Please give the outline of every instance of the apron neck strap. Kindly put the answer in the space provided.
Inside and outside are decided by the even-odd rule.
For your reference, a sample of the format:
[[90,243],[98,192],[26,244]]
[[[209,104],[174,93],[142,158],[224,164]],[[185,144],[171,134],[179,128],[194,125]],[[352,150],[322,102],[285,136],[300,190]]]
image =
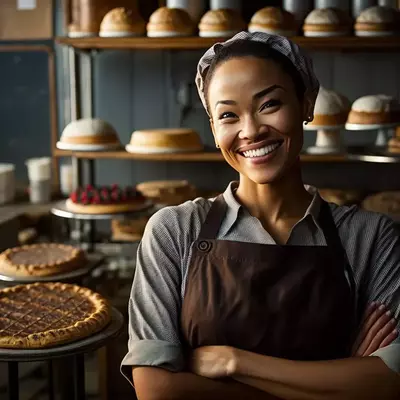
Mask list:
[[199,237],[206,239],[216,239],[217,236],[222,223],[225,217],[227,206],[223,194],[217,196],[212,205],[201,228]]
[[342,249],[344,252],[343,246],[340,239],[337,228],[335,223],[328,203],[321,199],[321,206],[318,221],[322,229],[328,246],[335,247],[337,250]]

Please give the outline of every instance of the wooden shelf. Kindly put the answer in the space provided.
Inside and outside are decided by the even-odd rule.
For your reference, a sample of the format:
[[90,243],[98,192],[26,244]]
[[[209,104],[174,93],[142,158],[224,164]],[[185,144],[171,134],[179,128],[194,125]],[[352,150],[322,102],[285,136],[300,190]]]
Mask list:
[[[83,38],[78,38],[58,37],[56,40],[59,44],[66,45],[79,49],[88,50],[92,49],[149,50],[161,49],[170,50],[195,50],[207,48],[217,42],[226,40],[226,38],[207,38],[195,37],[161,38],[136,37],[124,38],[103,38],[99,37]],[[303,47],[311,50],[332,51],[343,51],[347,50],[356,51],[396,51],[400,50],[400,38],[395,36],[381,37],[357,37],[353,36],[345,37],[311,38],[299,36],[290,38],[296,43]]]
[[[56,149],[54,153],[55,157],[67,157],[74,156],[81,159],[125,159],[147,161],[187,162],[225,162],[225,161],[221,153],[217,152],[180,153],[170,154],[133,154],[122,150],[120,151],[96,152],[75,152],[60,150]],[[330,155],[305,155],[306,154],[300,156],[303,162],[349,162],[354,161],[347,158],[346,154]]]

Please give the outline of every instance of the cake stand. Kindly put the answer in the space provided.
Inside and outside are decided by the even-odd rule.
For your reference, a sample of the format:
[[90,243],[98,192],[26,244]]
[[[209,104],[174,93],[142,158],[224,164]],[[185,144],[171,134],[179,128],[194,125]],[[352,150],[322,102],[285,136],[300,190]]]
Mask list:
[[314,125],[304,124],[303,127],[305,131],[317,131],[317,136],[315,146],[310,147],[306,149],[306,152],[310,154],[333,154],[342,153],[344,150],[341,139],[340,135],[340,131],[344,128],[344,125],[325,126],[321,125]]
[[78,152],[83,151],[106,151],[119,150],[123,148],[121,144],[120,143],[106,144],[70,144],[59,141],[56,144],[56,148],[61,150],[74,151]]
[[50,348],[36,349],[14,349],[0,348],[0,362],[8,362],[8,396],[9,400],[19,400],[19,387],[18,362],[46,361],[49,365],[48,374],[48,383],[49,399],[54,400],[53,370],[52,360],[67,357],[72,357],[74,362],[73,373],[73,380],[71,383],[73,386],[74,400],[85,400],[85,377],[84,354],[98,349],[104,346],[113,339],[118,336],[122,330],[124,319],[121,313],[114,308],[111,309],[111,322],[102,330],[89,337],[70,343]]
[[[66,205],[66,201],[62,201],[57,203],[51,210],[52,214],[59,217],[68,219],[89,221],[93,224],[97,221],[103,220],[122,219],[138,217],[145,216],[149,216],[155,213],[157,209],[151,201],[146,201],[141,209],[130,212],[119,213],[97,214],[87,214],[71,212]],[[93,226],[89,233],[88,252],[93,252],[96,239],[95,236],[95,230]]]
[[47,276],[31,276],[25,277],[17,276],[19,277],[4,275],[0,274],[0,282],[2,282],[7,286],[15,285],[20,284],[25,284],[39,282],[73,282],[80,283],[84,277],[89,275],[92,271],[101,265],[104,260],[104,255],[97,253],[93,253],[87,255],[88,260],[83,267],[70,271],[58,274]]
[[374,146],[352,146],[348,147],[348,153],[349,159],[371,162],[396,163],[400,161],[400,154],[389,152],[387,147],[388,141],[393,135],[394,129],[400,123],[374,124],[356,124],[346,123],[345,128],[351,131],[362,131],[373,130],[377,131],[377,135]]
[[134,211],[119,213],[96,214],[80,213],[72,212],[67,208],[66,201],[62,201],[55,204],[51,211],[53,215],[63,218],[71,219],[86,220],[92,221],[101,220],[122,219],[142,216],[146,216],[151,215],[154,211],[154,206],[152,202],[148,201],[144,202],[141,208]]

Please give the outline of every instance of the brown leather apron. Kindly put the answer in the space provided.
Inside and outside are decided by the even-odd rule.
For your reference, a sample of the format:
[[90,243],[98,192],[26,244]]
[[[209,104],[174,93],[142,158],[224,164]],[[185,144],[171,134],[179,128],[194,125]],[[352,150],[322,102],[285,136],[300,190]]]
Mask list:
[[[349,356],[354,337],[356,322],[354,284],[345,253],[340,241],[328,204],[322,201],[318,221],[324,233],[328,246],[268,245],[215,239],[228,208],[221,194],[214,202],[201,229],[198,239],[194,242],[182,308],[181,321],[183,340],[188,349],[209,345],[226,345],[261,354],[295,360],[327,360]],[[350,285],[345,275],[346,269],[349,273]]]

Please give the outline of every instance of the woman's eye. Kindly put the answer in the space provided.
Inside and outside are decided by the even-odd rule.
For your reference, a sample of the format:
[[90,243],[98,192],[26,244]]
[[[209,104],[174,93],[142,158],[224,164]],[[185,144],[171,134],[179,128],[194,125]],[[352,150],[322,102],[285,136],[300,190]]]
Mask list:
[[281,105],[281,102],[282,101],[273,99],[266,102],[261,106],[260,111],[262,111],[266,109],[266,108],[270,108],[275,107]]
[[221,114],[220,113],[219,119],[235,118],[237,116],[234,113],[230,112],[225,112]]

